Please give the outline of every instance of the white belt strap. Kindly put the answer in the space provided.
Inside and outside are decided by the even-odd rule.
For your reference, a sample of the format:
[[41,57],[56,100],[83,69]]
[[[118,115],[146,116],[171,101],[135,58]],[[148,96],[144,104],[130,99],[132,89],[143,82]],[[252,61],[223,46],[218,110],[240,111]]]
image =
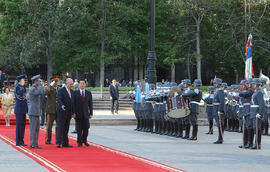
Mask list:
[[193,101],[189,102],[195,104],[199,105],[199,102]]
[[220,105],[220,103],[213,103],[213,105]]
[[250,103],[245,103],[242,105],[246,106],[251,104]]
[[258,108],[260,106],[258,105],[251,105],[251,108]]

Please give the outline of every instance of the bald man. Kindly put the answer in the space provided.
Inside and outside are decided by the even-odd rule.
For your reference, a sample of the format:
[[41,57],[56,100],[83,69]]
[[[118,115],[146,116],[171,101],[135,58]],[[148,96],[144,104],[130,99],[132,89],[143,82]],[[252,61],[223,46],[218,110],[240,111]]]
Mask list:
[[70,89],[73,87],[73,81],[71,78],[67,78],[65,84],[65,86],[61,88],[58,92],[57,102],[58,100],[57,116],[58,124],[57,135],[58,133],[56,143],[58,148],[62,147],[72,147],[68,142],[68,134],[70,122],[73,112],[74,95],[73,90]]

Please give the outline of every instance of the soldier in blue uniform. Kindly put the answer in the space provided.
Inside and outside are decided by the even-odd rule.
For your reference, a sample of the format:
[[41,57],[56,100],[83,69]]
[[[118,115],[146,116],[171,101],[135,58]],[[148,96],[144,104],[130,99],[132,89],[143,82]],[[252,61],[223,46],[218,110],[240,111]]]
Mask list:
[[[190,104],[190,115],[188,116],[189,118],[189,126],[191,126],[192,124],[193,129],[192,133],[192,137],[190,138],[186,138],[189,140],[197,140],[198,127],[197,118],[198,114],[199,116],[199,104],[201,100],[202,96],[202,92],[200,88],[201,84],[201,81],[199,79],[195,79],[194,83],[194,87],[195,87],[194,91],[190,91],[186,93],[183,93],[182,97],[188,97],[190,101],[189,106]],[[189,133],[187,134],[188,131],[186,131],[186,135],[190,136],[189,135]]]
[[241,81],[240,86],[242,87],[244,87],[246,83],[246,85],[248,89],[246,90],[243,89],[245,88],[242,88],[242,90],[239,94],[240,99],[240,103],[239,116],[242,121],[243,129],[242,127],[243,133],[243,144],[238,147],[241,148],[248,148],[253,146],[251,144],[249,147],[249,138],[252,137],[253,139],[253,128],[251,127],[250,114],[249,115],[250,109],[250,101],[253,94],[253,92],[251,88],[250,88],[252,80],[251,77],[250,80],[249,78],[245,84],[245,80]]
[[214,92],[214,88],[213,86],[209,86],[208,88],[209,96],[206,98],[202,100],[206,103],[206,111],[208,119],[209,125],[209,129],[208,133],[205,134],[213,134],[213,108]]
[[[225,131],[228,127],[228,118],[226,112],[227,112],[226,109],[226,104],[225,102],[225,106],[224,113],[225,113],[224,118],[224,129]],[[227,90],[228,84],[225,82],[223,82],[221,86],[222,86],[223,90],[224,90],[225,98],[226,100],[227,94]]]
[[[185,136],[182,137],[182,139],[188,139],[189,137],[190,130],[190,126],[189,117],[185,117],[184,119],[183,117],[183,127],[185,130]],[[191,81],[188,79],[184,79],[183,82],[184,90],[183,94],[187,94],[190,90]],[[185,99],[186,103],[189,104],[189,100],[187,99]]]
[[27,146],[24,142],[25,125],[26,121],[26,113],[28,112],[28,108],[26,96],[25,79],[26,76],[24,75],[19,75],[18,77],[17,75],[18,83],[16,86],[14,96],[15,94],[15,103],[14,112],[16,116],[16,146]]
[[215,91],[213,105],[214,105],[213,109],[213,113],[218,129],[219,133],[218,140],[213,144],[222,144],[223,142],[224,123],[224,118],[225,114],[224,113],[225,97],[223,88],[221,87],[222,81],[220,78],[215,78],[213,82],[216,89]]
[[[250,149],[261,149],[261,137],[262,133],[261,132],[263,115],[265,106],[265,104],[262,91],[260,87],[261,83],[259,78],[254,78],[252,81],[252,87],[254,91],[254,93],[252,96],[250,110],[250,118],[252,121],[253,130],[255,130],[256,138],[256,144]],[[253,142],[253,137],[252,140],[249,140]]]

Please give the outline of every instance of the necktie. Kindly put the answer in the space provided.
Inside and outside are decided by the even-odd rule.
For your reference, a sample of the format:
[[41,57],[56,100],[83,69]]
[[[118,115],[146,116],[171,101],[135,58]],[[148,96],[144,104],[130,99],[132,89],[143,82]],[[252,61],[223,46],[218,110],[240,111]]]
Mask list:
[[82,91],[82,98],[81,96],[83,102],[84,100],[84,91]]

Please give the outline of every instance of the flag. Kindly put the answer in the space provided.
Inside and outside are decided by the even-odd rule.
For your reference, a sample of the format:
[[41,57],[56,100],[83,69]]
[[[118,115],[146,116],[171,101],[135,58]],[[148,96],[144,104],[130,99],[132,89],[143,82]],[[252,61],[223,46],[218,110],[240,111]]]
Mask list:
[[245,67],[245,80],[246,80],[253,77],[254,75],[254,73],[252,63],[252,54],[251,50],[252,44],[252,35],[250,34],[248,38],[247,44],[246,47],[246,53],[245,51],[246,56]]

